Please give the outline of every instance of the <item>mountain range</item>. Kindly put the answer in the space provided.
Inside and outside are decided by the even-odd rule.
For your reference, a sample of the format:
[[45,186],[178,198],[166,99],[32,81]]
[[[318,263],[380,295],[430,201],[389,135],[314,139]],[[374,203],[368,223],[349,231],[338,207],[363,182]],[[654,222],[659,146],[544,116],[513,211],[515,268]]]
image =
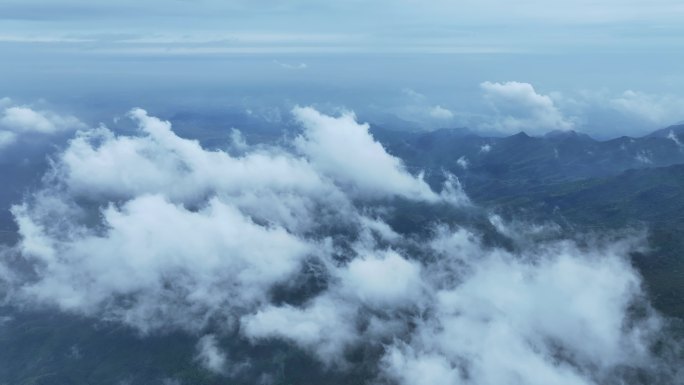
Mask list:
[[424,172],[427,180],[436,186],[443,180],[445,171],[457,175],[466,192],[475,203],[509,218],[525,218],[534,222],[552,221],[562,226],[565,230],[584,233],[599,230],[640,229],[647,232],[651,248],[648,252],[634,256],[633,262],[639,269],[658,309],[666,314],[684,319],[684,231],[684,124],[661,129],[643,137],[623,137],[602,141],[574,131],[553,132],[541,137],[532,137],[523,132],[507,137],[482,137],[462,129],[445,129],[424,133],[399,132],[373,126],[372,132],[392,153],[402,158],[411,170]]

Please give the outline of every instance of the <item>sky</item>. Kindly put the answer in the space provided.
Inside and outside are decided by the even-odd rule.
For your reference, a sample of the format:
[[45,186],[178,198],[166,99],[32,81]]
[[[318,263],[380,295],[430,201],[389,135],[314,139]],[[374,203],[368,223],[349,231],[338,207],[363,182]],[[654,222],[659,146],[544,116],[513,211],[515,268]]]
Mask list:
[[[4,54],[0,66],[0,95],[27,104],[46,100],[79,115],[91,114],[93,119],[116,112],[120,114],[135,106],[145,106],[163,115],[179,108],[216,110],[230,106],[244,109],[275,108],[286,111],[299,104],[354,111],[367,120],[380,123],[408,121],[405,126],[414,128],[464,127],[485,133],[508,134],[526,127],[530,134],[572,129],[602,137],[638,135],[684,120],[684,76],[679,69],[684,50],[683,4],[676,1],[522,1],[513,3],[501,0],[472,1],[410,0],[365,2],[349,0],[322,3],[309,0],[255,2],[202,0],[104,2],[47,0],[5,1],[0,4],[0,48]],[[514,96],[517,83],[523,84],[534,100],[549,98],[552,105],[532,106],[524,92]],[[493,87],[489,84],[509,85],[508,91]]]

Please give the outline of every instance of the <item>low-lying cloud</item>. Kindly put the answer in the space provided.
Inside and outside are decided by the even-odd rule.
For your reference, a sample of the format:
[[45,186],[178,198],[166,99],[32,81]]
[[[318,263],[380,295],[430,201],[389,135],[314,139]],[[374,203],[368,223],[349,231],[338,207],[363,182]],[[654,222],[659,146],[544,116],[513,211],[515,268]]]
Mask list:
[[[238,309],[251,309],[268,301],[268,291],[295,278],[309,259],[326,260],[321,254],[332,253],[326,233],[310,234],[329,222],[354,228],[372,222],[355,208],[355,202],[400,197],[431,202],[467,202],[465,197],[450,180],[442,193],[436,193],[420,178],[407,173],[400,160],[388,154],[350,114],[333,118],[306,107],[293,110],[305,129],[293,143],[295,154],[280,148],[258,148],[241,155],[203,149],[198,142],[177,137],[168,123],[147,115],[142,109],[133,110],[130,115],[140,126],[142,136],[118,136],[104,127],[78,133],[56,160],[44,190],[37,192],[31,200],[12,209],[23,238],[19,246],[23,255],[37,266],[38,280],[24,283],[17,295],[41,303],[52,303],[62,308],[124,321],[146,332],[170,322],[190,330],[200,328],[213,316],[231,319]],[[84,200],[92,202],[88,209],[79,203]],[[119,305],[116,297],[129,297]]]
[[[438,192],[383,148],[351,112],[331,117],[307,106],[292,110],[301,132],[278,146],[251,146],[238,136],[226,150],[209,150],[174,133],[170,124],[135,108],[129,115],[140,127],[136,135],[120,135],[104,127],[80,131],[56,157],[42,187],[12,209],[22,238],[0,265],[0,278],[8,288],[7,303],[52,308],[128,325],[144,334],[178,329],[204,336],[197,343],[196,360],[212,372],[228,376],[237,375],[230,362],[250,361],[250,357],[237,357],[220,344],[222,332],[256,345],[278,340],[302,349],[336,374],[359,370],[349,354],[361,350],[371,377],[367,380],[400,384],[636,384],[641,377],[671,382],[682,378],[677,365],[652,354],[667,322],[653,311],[644,297],[639,276],[627,261],[628,253],[643,244],[638,237],[599,241],[535,241],[539,228],[510,227],[498,217],[484,218],[477,229],[458,215],[452,220],[437,220],[429,215],[476,211],[454,177],[447,174]],[[486,241],[483,228],[502,242]],[[535,106],[547,99],[532,97]],[[20,269],[9,254],[21,259]],[[412,224],[413,216],[428,216]]]
[[655,95],[637,91],[627,90],[618,95],[610,98],[609,105],[616,110],[627,115],[644,121],[651,124],[662,125],[668,125],[676,123],[684,119],[684,99],[679,98],[669,95]]
[[532,134],[543,134],[550,131],[559,130],[563,131],[573,129],[575,124],[572,119],[563,115],[550,96],[538,93],[530,83],[512,81],[502,83],[485,81],[480,86],[486,99],[496,115],[496,119],[486,124],[483,128],[508,134],[512,134],[522,131]]
[[439,105],[435,105],[437,106],[432,107],[429,112],[430,116],[436,119],[444,120],[448,120],[453,118],[454,116],[453,112],[448,109],[443,107]]
[[80,129],[86,127],[83,123],[75,117],[66,115],[61,115],[48,110],[36,110],[29,106],[21,105],[16,105],[10,98],[2,98],[0,101],[0,149],[7,147],[25,136],[36,135],[53,135],[58,133]]
[[200,338],[197,344],[197,352],[196,359],[203,367],[212,372],[218,374],[224,374],[228,367],[228,359],[225,353],[218,346],[216,335],[209,334]]

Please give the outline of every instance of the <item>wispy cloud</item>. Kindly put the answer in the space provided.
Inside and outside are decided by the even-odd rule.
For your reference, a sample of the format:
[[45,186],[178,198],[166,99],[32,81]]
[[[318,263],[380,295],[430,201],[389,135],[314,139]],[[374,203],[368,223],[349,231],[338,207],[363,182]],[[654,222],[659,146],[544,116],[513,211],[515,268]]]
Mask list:
[[664,125],[672,124],[684,118],[684,98],[680,98],[669,95],[656,95],[630,90],[628,90],[619,95],[613,97],[608,101],[611,107],[627,115],[634,116],[652,123]]
[[95,39],[83,37],[77,37],[65,35],[41,35],[31,34],[21,35],[17,34],[13,35],[7,34],[0,34],[0,43],[52,43],[56,44],[63,43],[91,43],[96,41]]
[[277,60],[274,60],[274,63],[282,68],[289,70],[303,70],[308,68],[307,64],[302,62],[298,63],[291,63],[281,62]]

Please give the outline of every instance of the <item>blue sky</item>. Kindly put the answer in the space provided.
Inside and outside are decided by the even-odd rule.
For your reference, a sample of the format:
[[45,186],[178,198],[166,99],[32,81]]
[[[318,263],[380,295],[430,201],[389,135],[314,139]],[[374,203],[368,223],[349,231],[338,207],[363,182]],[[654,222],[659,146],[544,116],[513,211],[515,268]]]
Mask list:
[[[679,68],[684,56],[684,3],[666,0],[646,1],[502,1],[395,0],[366,2],[357,0],[329,1],[296,0],[234,1],[196,0],[158,1],[5,0],[0,3],[1,94],[27,104],[43,99],[75,109],[89,109],[82,101],[114,109],[131,108],[131,104],[171,109],[178,105],[225,106],[289,108],[295,104],[313,104],[353,110],[374,120],[390,114],[424,127],[462,126],[505,134],[529,124],[529,131],[541,133],[553,129],[576,129],[604,137],[624,133],[636,135],[658,127],[684,120],[684,74]],[[505,84],[509,88],[486,88],[485,82]],[[529,100],[542,101],[542,105],[529,105]],[[555,113],[560,119],[544,120]]]

